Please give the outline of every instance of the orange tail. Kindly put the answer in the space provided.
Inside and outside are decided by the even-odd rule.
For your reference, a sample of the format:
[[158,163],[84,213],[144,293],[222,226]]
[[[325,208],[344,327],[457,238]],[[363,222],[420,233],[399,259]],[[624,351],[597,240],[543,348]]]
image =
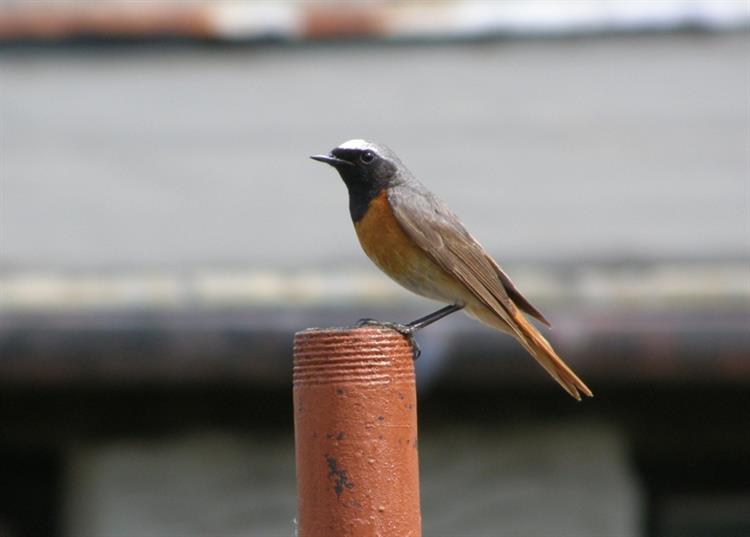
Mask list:
[[516,310],[511,313],[512,318],[523,337],[516,338],[537,361],[569,394],[579,401],[581,400],[581,393],[589,397],[593,397],[593,393],[562,360],[547,341],[525,317],[520,311]]

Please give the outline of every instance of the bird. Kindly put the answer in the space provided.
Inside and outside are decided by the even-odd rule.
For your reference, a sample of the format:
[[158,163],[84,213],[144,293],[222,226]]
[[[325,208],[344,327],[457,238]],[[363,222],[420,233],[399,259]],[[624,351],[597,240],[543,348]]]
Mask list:
[[511,335],[571,396],[580,401],[583,395],[593,397],[593,393],[561,358],[525,314],[549,327],[550,323],[521,293],[500,266],[468,231],[446,204],[430,192],[409,170],[392,150],[385,145],[360,139],[352,139],[334,148],[327,154],[312,155],[311,159],[331,165],[338,172],[348,191],[350,215],[362,249],[375,265],[397,283],[418,295],[448,304],[442,308],[407,324],[361,319],[358,326],[372,324],[383,325],[397,330],[411,341],[417,358],[420,353],[413,336],[416,332],[453,313],[461,310],[488,326]]

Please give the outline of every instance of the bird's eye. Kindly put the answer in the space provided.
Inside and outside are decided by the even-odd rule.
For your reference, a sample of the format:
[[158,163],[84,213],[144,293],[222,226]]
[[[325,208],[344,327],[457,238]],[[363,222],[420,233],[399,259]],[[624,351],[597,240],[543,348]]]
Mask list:
[[373,152],[371,151],[366,151],[361,154],[360,159],[363,163],[368,164],[372,162],[374,160],[375,156]]

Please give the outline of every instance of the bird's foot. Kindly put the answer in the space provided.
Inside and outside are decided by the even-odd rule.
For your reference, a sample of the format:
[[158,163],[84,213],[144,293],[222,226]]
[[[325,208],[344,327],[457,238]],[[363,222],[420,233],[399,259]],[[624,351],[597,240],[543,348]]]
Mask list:
[[389,328],[398,332],[404,336],[409,342],[411,344],[414,360],[418,359],[421,354],[421,350],[415,338],[415,331],[411,326],[404,324],[367,318],[357,320],[356,327],[371,326],[376,326]]

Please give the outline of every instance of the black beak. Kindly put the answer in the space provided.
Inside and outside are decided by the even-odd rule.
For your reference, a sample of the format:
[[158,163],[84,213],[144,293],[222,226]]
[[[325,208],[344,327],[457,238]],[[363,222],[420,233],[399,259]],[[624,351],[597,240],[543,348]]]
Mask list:
[[334,167],[339,167],[337,166],[344,165],[353,166],[353,164],[345,160],[335,157],[328,155],[314,155],[309,158],[317,161],[326,163]]

